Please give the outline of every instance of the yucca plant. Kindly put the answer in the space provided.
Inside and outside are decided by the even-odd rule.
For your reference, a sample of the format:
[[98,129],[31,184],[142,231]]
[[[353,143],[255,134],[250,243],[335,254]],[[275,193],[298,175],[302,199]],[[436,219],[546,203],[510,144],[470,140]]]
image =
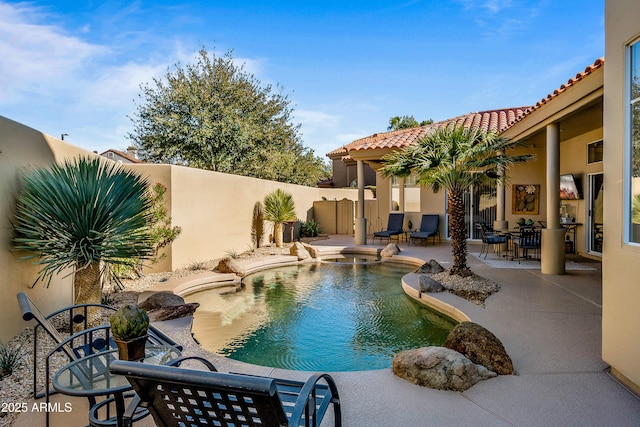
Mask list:
[[286,221],[296,221],[295,206],[292,195],[280,189],[276,189],[276,190],[266,195],[264,201],[264,219],[265,219],[274,223],[274,236],[276,247],[282,247],[282,224]]
[[22,190],[18,196],[14,226],[13,244],[16,249],[31,252],[19,259],[32,261],[40,267],[37,280],[45,281],[48,287],[53,276],[71,267],[74,275],[74,303],[101,303],[102,281],[110,265],[124,264],[154,255],[148,226],[151,220],[151,202],[148,196],[148,185],[145,179],[115,163],[98,158],[81,158],[49,167],[36,169],[24,175]]
[[417,141],[417,144],[392,153],[383,158],[384,166],[379,170],[385,176],[407,176],[412,172],[416,174],[420,185],[431,187],[434,192],[443,189],[448,191],[449,228],[452,242],[453,265],[450,270],[451,274],[466,275],[470,273],[466,263],[467,248],[466,241],[464,194],[471,186],[503,177],[502,172],[508,165],[529,160],[529,155],[515,156],[507,154],[509,150],[522,144],[499,137],[495,132],[485,133],[477,129],[460,126],[445,126],[438,129]]

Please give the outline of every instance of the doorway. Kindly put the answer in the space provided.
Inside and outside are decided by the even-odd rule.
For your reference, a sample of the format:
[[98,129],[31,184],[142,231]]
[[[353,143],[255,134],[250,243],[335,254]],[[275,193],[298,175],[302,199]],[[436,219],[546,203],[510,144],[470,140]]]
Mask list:
[[[472,186],[469,190],[465,191],[464,197],[465,211],[465,220],[466,234],[468,239],[478,240],[482,237],[480,236],[475,224],[483,224],[491,228],[496,218],[497,207],[496,186],[491,184],[480,185]],[[446,228],[447,239],[449,238],[448,217],[448,193],[445,199],[445,209],[447,221]]]
[[603,202],[604,196],[603,173],[588,174],[588,189],[587,230],[587,253],[599,256],[602,256],[602,251],[604,235],[603,218]]

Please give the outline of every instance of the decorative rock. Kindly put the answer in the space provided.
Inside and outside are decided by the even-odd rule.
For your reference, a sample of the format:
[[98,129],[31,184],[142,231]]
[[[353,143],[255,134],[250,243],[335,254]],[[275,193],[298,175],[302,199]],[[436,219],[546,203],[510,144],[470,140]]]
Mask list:
[[382,257],[392,257],[392,256],[400,254],[401,252],[400,248],[394,243],[389,243],[385,248],[381,250],[380,255]]
[[296,242],[291,246],[290,251],[290,255],[296,256],[300,262],[302,260],[308,259],[311,257],[310,253],[307,251],[303,244],[299,242]]
[[445,271],[445,269],[436,261],[432,259],[431,259],[416,270],[415,273],[422,274],[436,274]]
[[419,288],[420,292],[426,292],[435,293],[442,292],[445,290],[444,286],[435,280],[431,277],[423,274],[419,276]]
[[149,312],[149,317],[152,322],[169,320],[183,317],[188,316],[193,314],[200,305],[199,303],[190,303],[188,304],[176,305],[163,307],[155,309]]
[[461,354],[453,350],[441,347],[424,347],[401,352],[394,357],[392,365],[393,371],[399,377],[418,385],[443,390],[462,391],[466,390],[481,380],[494,377],[497,375],[480,365],[475,364]]
[[152,294],[146,299],[139,304],[138,303],[139,307],[147,311],[150,311],[164,307],[180,305],[185,304],[184,300],[181,296],[174,294],[170,292],[158,292]]
[[218,265],[216,266],[214,270],[223,273],[233,273],[237,275],[242,277],[246,275],[246,273],[234,259],[230,257],[225,257],[219,261]]
[[317,259],[319,256],[318,250],[314,247],[308,244],[304,243],[303,242],[303,246],[307,251],[310,255],[312,258]]
[[473,322],[462,322],[455,327],[448,336],[444,346],[459,352],[463,354],[475,363],[479,364],[494,372],[504,375],[513,374],[513,365],[511,359],[500,340],[492,333],[483,327]]

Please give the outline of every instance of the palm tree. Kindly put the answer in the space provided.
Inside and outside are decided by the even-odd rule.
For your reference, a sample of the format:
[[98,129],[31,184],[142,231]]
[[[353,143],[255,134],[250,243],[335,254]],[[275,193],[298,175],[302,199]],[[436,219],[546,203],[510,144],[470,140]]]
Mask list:
[[450,125],[435,129],[432,133],[418,140],[417,144],[392,153],[383,158],[384,166],[379,170],[385,176],[407,176],[412,172],[416,174],[420,185],[431,187],[435,193],[442,188],[448,191],[449,226],[452,243],[452,253],[454,260],[450,273],[464,276],[470,274],[466,261],[467,252],[465,219],[464,194],[471,186],[497,179],[509,164],[530,160],[530,155],[509,156],[506,151],[522,144],[499,137],[495,132],[486,133],[474,128],[468,128],[457,125]]
[[295,210],[295,206],[292,195],[280,189],[278,189],[265,196],[264,205],[264,219],[274,223],[274,235],[276,247],[282,247],[282,226],[283,222],[296,220]]
[[81,158],[46,168],[37,169],[25,175],[22,190],[18,196],[14,226],[15,235],[13,242],[16,249],[31,252],[20,260],[33,260],[40,268],[37,280],[43,280],[49,285],[53,276],[68,268],[73,268],[74,280],[74,303],[100,303],[102,295],[102,280],[110,265],[134,264],[153,255],[153,246],[149,231],[152,214],[147,182],[135,173],[122,169],[118,164],[95,158]]

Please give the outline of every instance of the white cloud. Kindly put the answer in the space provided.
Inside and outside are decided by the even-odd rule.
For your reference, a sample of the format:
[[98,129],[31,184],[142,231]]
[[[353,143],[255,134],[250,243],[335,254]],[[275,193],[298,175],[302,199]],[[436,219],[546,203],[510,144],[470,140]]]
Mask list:
[[7,101],[17,102],[26,94],[34,93],[43,94],[51,93],[55,88],[68,86],[79,76],[84,65],[97,56],[105,53],[107,49],[102,46],[89,44],[77,38],[66,35],[60,28],[50,25],[40,25],[36,22],[45,17],[39,9],[23,3],[15,5],[0,3],[0,73],[0,97]]
[[512,6],[512,0],[487,0],[483,1],[471,0],[458,0],[459,3],[463,5],[466,10],[478,10],[478,9],[486,11],[490,14],[494,15]]

